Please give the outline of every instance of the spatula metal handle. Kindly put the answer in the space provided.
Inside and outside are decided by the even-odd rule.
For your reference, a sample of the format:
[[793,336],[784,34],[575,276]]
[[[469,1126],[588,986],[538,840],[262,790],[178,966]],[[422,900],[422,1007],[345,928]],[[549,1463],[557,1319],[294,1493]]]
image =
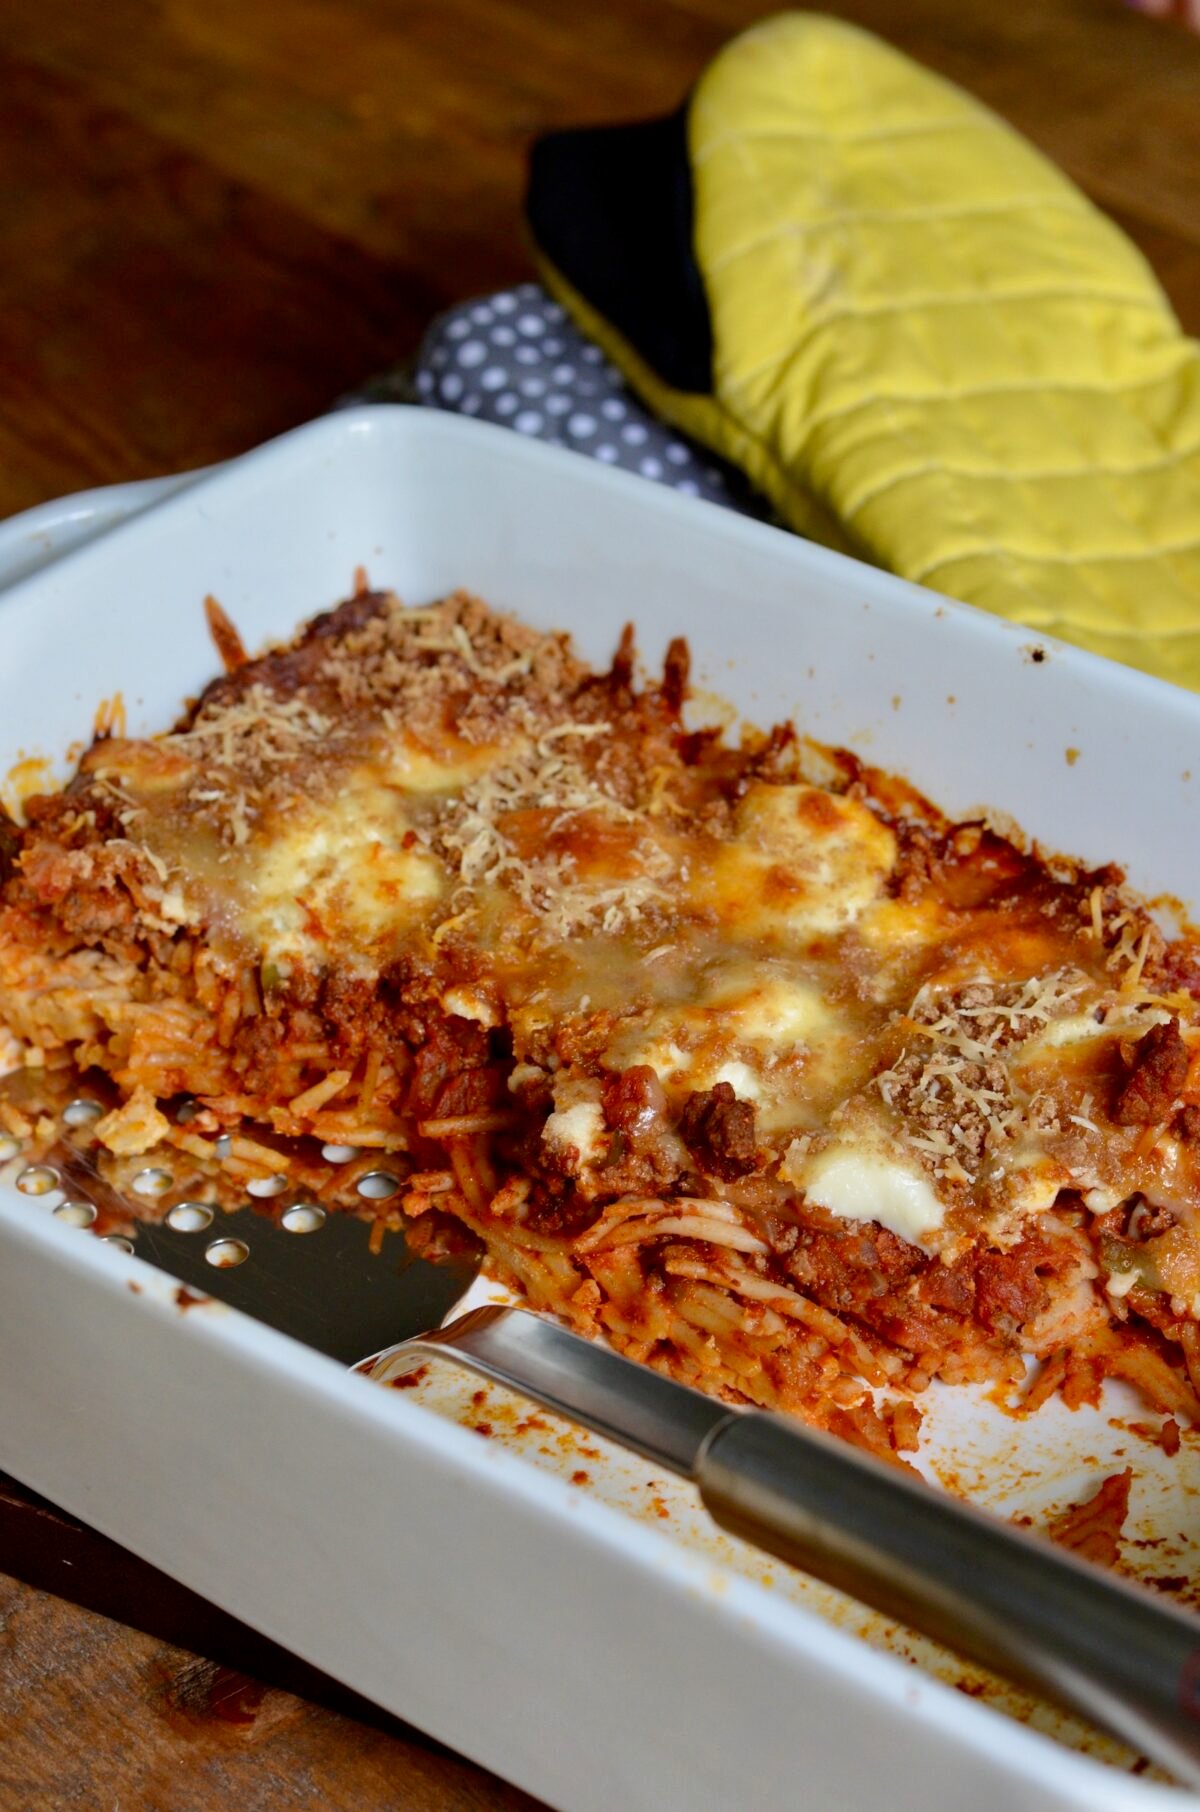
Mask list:
[[1200,1622],[1100,1570],[836,1441],[762,1412],[733,1415],[707,1437],[694,1474],[704,1503],[719,1525],[950,1647],[1073,1708],[1193,1784],[1200,1783]]
[[958,1651],[1075,1709],[1193,1785],[1200,1785],[1200,1621],[1034,1536],[939,1492],[919,1479],[828,1436],[762,1411],[737,1412],[526,1311],[485,1307],[361,1365],[380,1379],[429,1352],[441,1352],[694,1480],[710,1513],[722,1527]]

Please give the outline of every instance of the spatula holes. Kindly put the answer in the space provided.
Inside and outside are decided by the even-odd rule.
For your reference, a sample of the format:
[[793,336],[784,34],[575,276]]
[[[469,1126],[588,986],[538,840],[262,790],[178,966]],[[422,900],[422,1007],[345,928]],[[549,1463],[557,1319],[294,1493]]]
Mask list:
[[189,1202],[178,1203],[168,1211],[166,1218],[167,1223],[173,1230],[183,1233],[198,1233],[206,1231],[212,1224],[214,1217],[213,1209],[207,1203]]
[[62,1118],[64,1125],[73,1128],[78,1128],[92,1124],[103,1116],[104,1109],[101,1103],[89,1098],[77,1098],[69,1103],[63,1111]]
[[244,1241],[230,1237],[223,1237],[211,1242],[205,1249],[205,1258],[208,1263],[216,1268],[234,1268],[242,1264],[249,1256],[249,1248]]
[[130,1186],[134,1193],[146,1198],[157,1198],[170,1189],[174,1180],[171,1172],[158,1167],[151,1167],[138,1172],[133,1178]]
[[401,1186],[400,1179],[393,1174],[383,1170],[372,1170],[360,1177],[355,1185],[357,1193],[362,1197],[372,1200],[384,1200],[397,1193]]
[[27,1166],[16,1178],[16,1188],[23,1194],[34,1197],[45,1196],[59,1187],[60,1180],[57,1171],[46,1165]]
[[283,1192],[288,1188],[288,1177],[282,1173],[251,1180],[246,1185],[248,1193],[257,1198],[271,1198]]
[[93,1203],[80,1201],[65,1201],[52,1210],[54,1217],[73,1227],[80,1228],[88,1228],[97,1220],[97,1210]]
[[290,1233],[305,1234],[318,1230],[326,1220],[326,1211],[317,1204],[299,1203],[288,1207],[281,1217],[281,1226]]

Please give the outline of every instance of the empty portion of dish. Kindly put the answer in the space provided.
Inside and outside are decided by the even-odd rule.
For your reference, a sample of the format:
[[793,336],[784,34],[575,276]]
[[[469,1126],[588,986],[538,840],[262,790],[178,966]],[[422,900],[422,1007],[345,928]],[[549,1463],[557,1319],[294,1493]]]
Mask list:
[[792,1411],[885,1454],[916,1447],[920,1393],[931,1380],[992,1382],[1033,1406],[1053,1392],[1092,1402],[1108,1374],[1130,1378],[1164,1413],[1200,1419],[1200,944],[1167,941],[1117,871],[1044,858],[982,823],[952,824],[902,782],[782,727],[740,741],[684,726],[688,649],[672,643],[661,681],[639,685],[628,630],[608,672],[590,672],[560,634],[540,634],[462,594],[421,610],[365,589],[283,647],[252,661],[215,604],[209,614],[225,669],[171,733],[147,742],[98,735],[67,790],[27,801],[25,825],[0,825],[0,1019],[13,1062],[0,1122],[36,1156],[40,1111],[88,1087],[107,1110],[95,1128],[117,1190],[160,1161],[171,1185],[143,1205],[155,1217],[179,1201],[272,1205],[285,1194],[410,1224],[410,1238],[434,1247],[464,1226],[485,1245],[488,1266],[539,1306],[710,1392]]

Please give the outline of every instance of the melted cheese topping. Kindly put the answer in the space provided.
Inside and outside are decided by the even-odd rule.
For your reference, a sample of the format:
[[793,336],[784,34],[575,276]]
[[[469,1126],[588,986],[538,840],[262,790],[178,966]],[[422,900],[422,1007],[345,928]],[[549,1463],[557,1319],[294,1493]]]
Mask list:
[[673,1097],[727,1082],[739,1098],[755,1103],[759,1127],[770,1134],[817,1124],[815,1102],[839,1097],[852,1038],[845,1015],[831,1009],[818,977],[800,961],[787,962],[777,956],[753,962],[733,960],[691,977],[687,999],[667,1001],[639,1018],[630,1017],[607,1046],[607,1057],[615,1067],[648,1064]]
[[401,731],[399,736],[380,751],[376,770],[383,781],[401,793],[420,794],[447,794],[466,789],[503,760],[506,752],[491,744],[473,745],[451,735],[440,737],[436,748],[425,746],[415,736]]
[[736,1031],[738,1037],[769,1052],[786,1053],[802,1046],[809,1048],[836,1028],[837,1020],[817,983],[770,969],[765,963],[733,965],[721,976],[705,1004],[708,1009],[721,1015]]
[[763,936],[790,940],[814,938],[844,930],[878,897],[897,854],[894,835],[861,803],[811,786],[781,784],[752,786],[738,806],[734,837],[693,880],[690,896],[698,905],[712,907],[727,930],[739,937]]
[[[445,1010],[508,1035],[521,1080],[555,1079],[542,1145],[601,1191],[615,1141],[602,1104],[605,1079],[638,1065],[653,1070],[674,1126],[693,1097],[721,1088],[755,1109],[754,1186],[782,1212],[799,1196],[837,1220],[876,1221],[905,1240],[943,1250],[981,1223],[1006,1241],[1069,1186],[1119,1200],[1135,1189],[1189,1203],[1197,1189],[1191,1158],[1177,1142],[1114,1127],[1107,1114],[1133,1042],[1185,1009],[1137,991],[1149,935],[1123,910],[1113,926],[1041,871],[1031,881],[1015,852],[943,851],[945,874],[900,860],[905,826],[864,783],[841,793],[747,761],[732,780],[728,753],[684,757],[675,724],[573,668],[561,645],[457,600],[411,614],[392,603],[309,660],[304,683],[277,697],[267,676],[212,698],[186,730],[152,743],[97,743],[83,767],[124,824],[129,849],[149,866],[159,922],[198,925],[239,961],[425,975]],[[712,1167],[700,1187],[719,1193],[725,1183]],[[1022,887],[990,904],[1006,879]]]
[[921,1243],[944,1225],[945,1205],[937,1199],[929,1179],[915,1162],[903,1162],[892,1153],[863,1139],[848,1141],[837,1139],[816,1155],[785,1166],[786,1179],[803,1189],[809,1201],[840,1219],[875,1221],[911,1244]]
[[344,941],[346,957],[362,960],[395,943],[397,931],[420,922],[447,893],[450,880],[441,862],[407,840],[413,830],[400,794],[378,784],[369,771],[350,774],[335,811],[306,809],[255,850],[250,877],[241,902],[241,927],[267,960],[321,958],[333,935]]
[[564,1150],[575,1148],[584,1164],[594,1162],[601,1153],[607,1138],[605,1124],[599,1100],[586,1099],[575,1101],[572,1105],[559,1108],[548,1117],[543,1130],[543,1139],[546,1144]]

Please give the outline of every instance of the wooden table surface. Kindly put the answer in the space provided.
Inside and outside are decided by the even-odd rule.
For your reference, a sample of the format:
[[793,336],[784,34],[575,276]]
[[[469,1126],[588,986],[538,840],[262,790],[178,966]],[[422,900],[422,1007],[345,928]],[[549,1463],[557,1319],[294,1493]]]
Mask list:
[[[0,0],[0,516],[85,486],[194,467],[235,453],[318,412],[378,367],[411,354],[429,317],[453,301],[530,275],[519,214],[527,143],[546,127],[651,115],[674,106],[723,39],[772,7],[729,0],[614,0],[588,7],[539,0],[145,0]],[[248,1812],[289,1807],[426,1812],[532,1807],[527,1797],[348,1695],[17,1487],[0,1480],[0,1809],[79,1808],[97,1812]],[[1189,329],[1200,331],[1200,40],[1101,0],[839,0],[828,9],[865,23],[989,102],[1049,152],[1144,248]]]

